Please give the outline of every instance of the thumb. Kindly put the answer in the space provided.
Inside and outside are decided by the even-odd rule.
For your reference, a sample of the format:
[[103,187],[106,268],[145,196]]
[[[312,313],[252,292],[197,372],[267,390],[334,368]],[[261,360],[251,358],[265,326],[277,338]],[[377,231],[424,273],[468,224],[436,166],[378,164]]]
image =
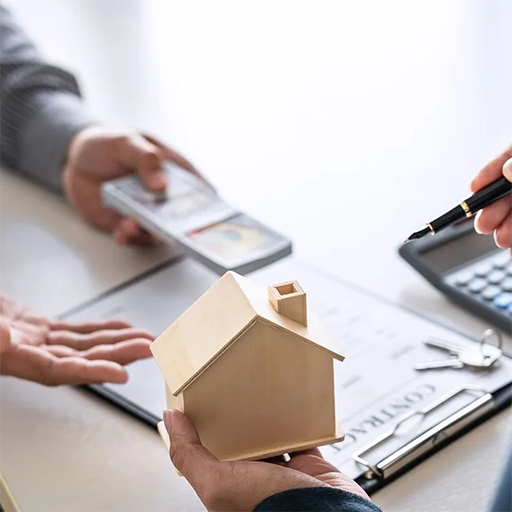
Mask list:
[[123,159],[126,163],[136,171],[144,185],[153,192],[160,192],[166,189],[166,180],[163,168],[165,158],[165,154],[161,149],[144,138],[142,135],[135,134],[125,139],[125,146],[122,151]]
[[170,456],[173,463],[176,468],[190,483],[199,495],[208,485],[212,478],[212,473],[216,470],[216,465],[221,465],[220,461],[203,446],[200,440],[197,430],[187,416],[181,412],[175,410],[173,411],[164,411],[163,419],[170,439]]
[[11,336],[9,324],[4,319],[0,319],[0,354],[4,353],[10,348],[11,344]]
[[512,158],[511,158],[507,160],[503,166],[503,174],[507,179],[508,181],[512,182]]

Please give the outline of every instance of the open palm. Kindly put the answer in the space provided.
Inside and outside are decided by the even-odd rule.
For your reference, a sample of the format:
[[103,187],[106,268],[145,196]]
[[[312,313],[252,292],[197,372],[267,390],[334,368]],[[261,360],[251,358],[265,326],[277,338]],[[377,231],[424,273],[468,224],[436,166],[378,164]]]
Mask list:
[[154,338],[151,334],[143,330],[132,328],[130,324],[121,320],[114,320],[76,324],[62,321],[53,321],[34,313],[28,308],[7,297],[0,294],[0,373],[47,385],[96,383],[105,382],[124,383],[128,377],[124,365],[150,356],[149,344]]

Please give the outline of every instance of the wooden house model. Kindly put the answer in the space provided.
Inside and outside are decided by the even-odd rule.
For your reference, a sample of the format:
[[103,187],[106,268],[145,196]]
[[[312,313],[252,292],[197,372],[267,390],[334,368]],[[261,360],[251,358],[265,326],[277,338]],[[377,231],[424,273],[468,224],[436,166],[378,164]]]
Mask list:
[[343,361],[344,357],[333,350],[324,332],[312,317],[308,319],[306,296],[297,282],[289,282],[264,288],[233,272],[228,272],[162,334],[152,344],[151,349],[162,372],[167,386],[167,408],[182,410],[194,423],[205,446],[221,460],[259,459],[341,441],[344,437],[337,429],[335,413],[334,360]]

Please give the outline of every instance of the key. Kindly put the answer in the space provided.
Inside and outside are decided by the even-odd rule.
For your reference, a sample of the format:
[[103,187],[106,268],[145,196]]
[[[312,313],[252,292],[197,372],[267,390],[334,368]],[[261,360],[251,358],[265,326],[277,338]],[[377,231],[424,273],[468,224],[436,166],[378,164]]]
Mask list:
[[492,266],[490,263],[486,262],[477,266],[474,271],[475,275],[479,277],[485,277],[486,275],[492,271]]
[[501,268],[505,267],[508,262],[509,262],[511,258],[510,255],[504,252],[503,254],[500,254],[493,258],[492,263],[493,261],[493,266],[496,268]]
[[512,305],[512,293],[506,292],[504,292],[494,298],[493,303],[497,307],[502,309],[506,309],[511,303]]
[[466,366],[478,369],[487,368],[491,366],[501,357],[502,353],[501,349],[487,343],[482,343],[479,345],[469,346],[435,338],[431,338],[424,342],[426,345],[446,350],[455,356],[447,359],[424,362],[415,364],[414,368],[419,371],[431,369],[452,368],[462,368]]
[[463,344],[434,337],[430,337],[425,341],[425,345],[446,350],[455,355],[456,355],[463,350],[465,346]]
[[489,286],[483,290],[480,296],[487,300],[491,300],[501,293],[501,289],[499,287],[495,286]]
[[488,368],[494,364],[502,355],[502,350],[494,346],[485,343],[478,346],[474,346],[466,349],[458,355],[459,359],[463,362],[465,366],[469,366],[476,369],[481,369]]
[[506,276],[505,272],[504,272],[500,270],[494,270],[494,271],[490,273],[487,277],[488,282],[492,284],[497,284],[501,282]]
[[457,275],[455,280],[456,284],[460,286],[464,286],[468,284],[473,278],[473,274],[469,272],[463,272]]
[[421,363],[415,363],[414,369],[420,371],[434,369],[450,368],[454,368],[458,369],[464,367],[464,363],[457,357],[446,359],[445,360],[429,361]]
[[[432,337],[426,340],[425,345],[441,349],[449,352],[456,357],[445,360],[447,366],[450,360],[453,364],[458,359],[469,366],[478,367],[488,367],[495,363],[502,355],[501,344],[501,337],[492,330],[489,330],[485,332],[480,344],[470,345],[444,340],[438,338]],[[497,336],[500,347],[499,348],[484,342],[492,336]]]
[[469,291],[473,292],[474,293],[478,293],[484,289],[487,285],[487,283],[484,279],[476,278],[478,279],[474,279],[469,283],[468,287]]

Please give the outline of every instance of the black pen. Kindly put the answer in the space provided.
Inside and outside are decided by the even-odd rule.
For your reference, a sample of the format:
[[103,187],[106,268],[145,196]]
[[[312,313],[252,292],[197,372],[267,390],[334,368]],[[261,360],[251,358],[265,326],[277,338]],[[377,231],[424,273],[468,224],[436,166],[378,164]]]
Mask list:
[[421,238],[429,233],[434,235],[441,230],[449,226],[466,217],[470,217],[478,211],[495,202],[506,195],[512,193],[512,183],[508,181],[504,176],[496,180],[474,194],[449,211],[427,224],[427,227],[410,235],[403,243],[406,243],[412,240]]

